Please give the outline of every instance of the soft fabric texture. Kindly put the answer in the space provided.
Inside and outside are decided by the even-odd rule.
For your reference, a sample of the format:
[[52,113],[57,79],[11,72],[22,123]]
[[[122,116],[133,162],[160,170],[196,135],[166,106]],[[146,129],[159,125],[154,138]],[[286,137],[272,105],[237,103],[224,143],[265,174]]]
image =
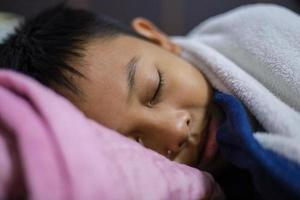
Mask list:
[[255,139],[265,148],[285,157],[290,160],[300,165],[300,78],[300,19],[298,15],[285,8],[274,5],[262,4],[241,7],[224,14],[212,18],[202,23],[191,31],[187,37],[173,37],[174,41],[178,43],[183,49],[182,57],[188,60],[200,69],[206,76],[215,88],[228,94],[232,94],[242,101],[249,110],[263,127],[263,131],[254,133]]
[[140,200],[144,199],[155,200],[180,199],[184,200],[209,199],[222,199],[218,186],[209,174],[187,166],[170,161],[161,155],[145,148],[139,144],[87,118],[68,101],[35,81],[23,75],[10,71],[0,70],[0,186],[0,199],[21,199],[26,193],[27,199],[38,200],[70,200],[117,199]]
[[[247,170],[251,173],[253,182],[258,193],[251,194],[251,197],[243,195],[235,199],[249,199],[253,200],[262,199],[278,200],[295,199],[300,199],[300,166],[284,157],[269,150],[262,147],[253,136],[253,130],[249,122],[247,113],[243,106],[237,98],[220,92],[214,92],[214,102],[221,107],[225,114],[225,117],[217,133],[217,140],[223,157],[227,160],[233,163],[240,168]],[[233,196],[236,194],[228,194],[228,191],[224,190],[225,194]],[[234,183],[242,185],[244,183]]]

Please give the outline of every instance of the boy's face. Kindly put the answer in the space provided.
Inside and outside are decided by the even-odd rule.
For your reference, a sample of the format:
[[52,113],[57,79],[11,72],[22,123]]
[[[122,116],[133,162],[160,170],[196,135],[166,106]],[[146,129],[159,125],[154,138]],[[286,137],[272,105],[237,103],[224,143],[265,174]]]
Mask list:
[[124,35],[116,38],[105,40],[95,39],[87,44],[82,64],[85,66],[80,70],[88,79],[76,79],[75,82],[83,92],[83,101],[77,100],[73,97],[69,97],[88,117],[129,137],[140,141],[146,147],[151,149],[176,161],[187,164],[193,164],[198,155],[199,149],[204,139],[205,132],[209,121],[212,91],[211,87],[205,78],[197,69],[177,55],[178,49],[173,51],[167,45],[155,44],[133,37]]

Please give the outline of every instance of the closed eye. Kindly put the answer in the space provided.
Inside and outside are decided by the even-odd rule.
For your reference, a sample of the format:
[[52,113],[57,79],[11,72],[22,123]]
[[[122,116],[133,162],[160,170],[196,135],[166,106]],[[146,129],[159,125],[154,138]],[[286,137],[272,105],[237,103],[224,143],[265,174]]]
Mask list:
[[152,105],[154,104],[160,100],[161,95],[163,87],[165,84],[165,82],[164,73],[162,72],[158,69],[157,71],[158,73],[159,79],[156,90],[155,91],[153,96],[149,102],[150,106],[154,106]]

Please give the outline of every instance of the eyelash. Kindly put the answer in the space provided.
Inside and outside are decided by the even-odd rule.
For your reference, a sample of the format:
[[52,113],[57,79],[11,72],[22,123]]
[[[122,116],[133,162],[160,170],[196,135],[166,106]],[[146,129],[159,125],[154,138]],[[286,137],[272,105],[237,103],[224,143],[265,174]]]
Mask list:
[[149,104],[148,102],[149,106],[153,106],[153,101],[154,103],[157,102],[160,98],[161,94],[163,87],[164,89],[165,82],[164,73],[159,70],[158,69],[159,79],[159,83],[157,88],[153,96],[149,102]]

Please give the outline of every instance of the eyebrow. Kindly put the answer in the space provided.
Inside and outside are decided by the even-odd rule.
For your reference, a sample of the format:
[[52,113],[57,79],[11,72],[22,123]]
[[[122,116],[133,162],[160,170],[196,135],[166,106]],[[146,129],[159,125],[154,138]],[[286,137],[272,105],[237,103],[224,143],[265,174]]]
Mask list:
[[127,70],[127,79],[128,89],[128,93],[127,102],[129,102],[130,98],[131,98],[133,90],[135,86],[135,76],[136,72],[137,64],[140,58],[138,57],[140,56],[134,56],[134,57],[130,59],[130,60],[127,64],[126,66]]

